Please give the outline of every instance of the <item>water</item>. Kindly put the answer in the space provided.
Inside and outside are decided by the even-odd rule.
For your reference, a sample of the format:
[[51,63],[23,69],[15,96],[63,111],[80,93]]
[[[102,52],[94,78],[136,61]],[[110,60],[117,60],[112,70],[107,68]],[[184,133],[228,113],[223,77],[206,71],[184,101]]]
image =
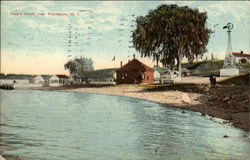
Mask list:
[[[158,104],[134,98],[82,93],[26,90],[17,90],[11,91],[1,90],[1,139],[0,154],[27,160],[63,160],[102,160],[133,159],[137,160],[154,159],[164,160],[169,159],[237,159],[241,160],[250,158],[250,139],[247,137],[242,137],[248,133],[230,126],[211,121],[194,112],[187,111],[184,115],[180,109],[168,107],[164,107]],[[223,138],[224,135],[228,135],[228,138]]]

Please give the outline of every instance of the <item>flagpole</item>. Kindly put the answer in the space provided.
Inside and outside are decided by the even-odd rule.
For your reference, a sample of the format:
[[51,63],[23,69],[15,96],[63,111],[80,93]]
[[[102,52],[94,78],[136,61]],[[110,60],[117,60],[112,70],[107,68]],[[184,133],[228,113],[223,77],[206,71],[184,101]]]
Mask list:
[[114,60],[114,68],[116,68],[115,59],[115,55],[112,60],[113,62]]

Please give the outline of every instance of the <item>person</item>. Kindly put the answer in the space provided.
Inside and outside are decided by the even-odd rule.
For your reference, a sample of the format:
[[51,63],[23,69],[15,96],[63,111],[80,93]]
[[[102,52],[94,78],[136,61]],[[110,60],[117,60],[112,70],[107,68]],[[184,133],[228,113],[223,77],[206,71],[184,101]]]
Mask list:
[[210,83],[212,86],[216,85],[216,76],[214,74],[210,74],[209,79],[210,77]]

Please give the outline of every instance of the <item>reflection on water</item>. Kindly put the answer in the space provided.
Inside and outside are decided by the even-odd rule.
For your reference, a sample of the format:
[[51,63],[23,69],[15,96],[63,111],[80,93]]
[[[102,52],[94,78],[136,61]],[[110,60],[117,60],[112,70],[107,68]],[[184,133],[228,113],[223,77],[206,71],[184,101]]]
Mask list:
[[[8,156],[14,159],[41,159],[54,160],[65,159],[69,160],[84,159],[90,160],[117,159],[222,159],[246,159],[250,156],[249,152],[250,148],[250,139],[242,136],[248,133],[224,124],[221,124],[208,120],[196,113],[187,111],[183,114],[179,109],[164,107],[158,104],[133,98],[102,95],[83,93],[57,92],[41,91],[23,90],[5,91],[1,90],[1,129],[0,154]],[[227,134],[230,138],[222,138]]]

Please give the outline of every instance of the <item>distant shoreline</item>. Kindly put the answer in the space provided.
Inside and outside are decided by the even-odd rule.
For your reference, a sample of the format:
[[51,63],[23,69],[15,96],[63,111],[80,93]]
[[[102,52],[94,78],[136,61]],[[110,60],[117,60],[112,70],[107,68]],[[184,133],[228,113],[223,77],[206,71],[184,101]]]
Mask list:
[[[247,105],[249,104],[249,100],[247,101],[233,102],[228,102],[226,98],[229,97],[230,92],[235,91],[241,94],[237,96],[242,96],[242,93],[248,94],[245,86],[228,86],[218,85],[215,87],[211,87],[207,84],[175,84],[170,86],[165,85],[163,90],[145,85],[129,85],[107,86],[67,86],[54,87],[38,88],[36,89],[43,90],[50,90],[52,91],[57,90],[71,92],[82,92],[112,95],[133,97],[142,99],[158,103],[169,106],[197,112],[200,112],[203,116],[207,115],[213,117],[219,118],[225,120],[223,123],[232,123],[232,125],[236,127],[244,130],[249,131],[250,124],[249,117],[249,110],[247,111]],[[224,106],[228,104],[233,105],[237,104],[238,108]],[[244,102],[246,106],[239,103]],[[236,96],[236,100],[238,100]]]

